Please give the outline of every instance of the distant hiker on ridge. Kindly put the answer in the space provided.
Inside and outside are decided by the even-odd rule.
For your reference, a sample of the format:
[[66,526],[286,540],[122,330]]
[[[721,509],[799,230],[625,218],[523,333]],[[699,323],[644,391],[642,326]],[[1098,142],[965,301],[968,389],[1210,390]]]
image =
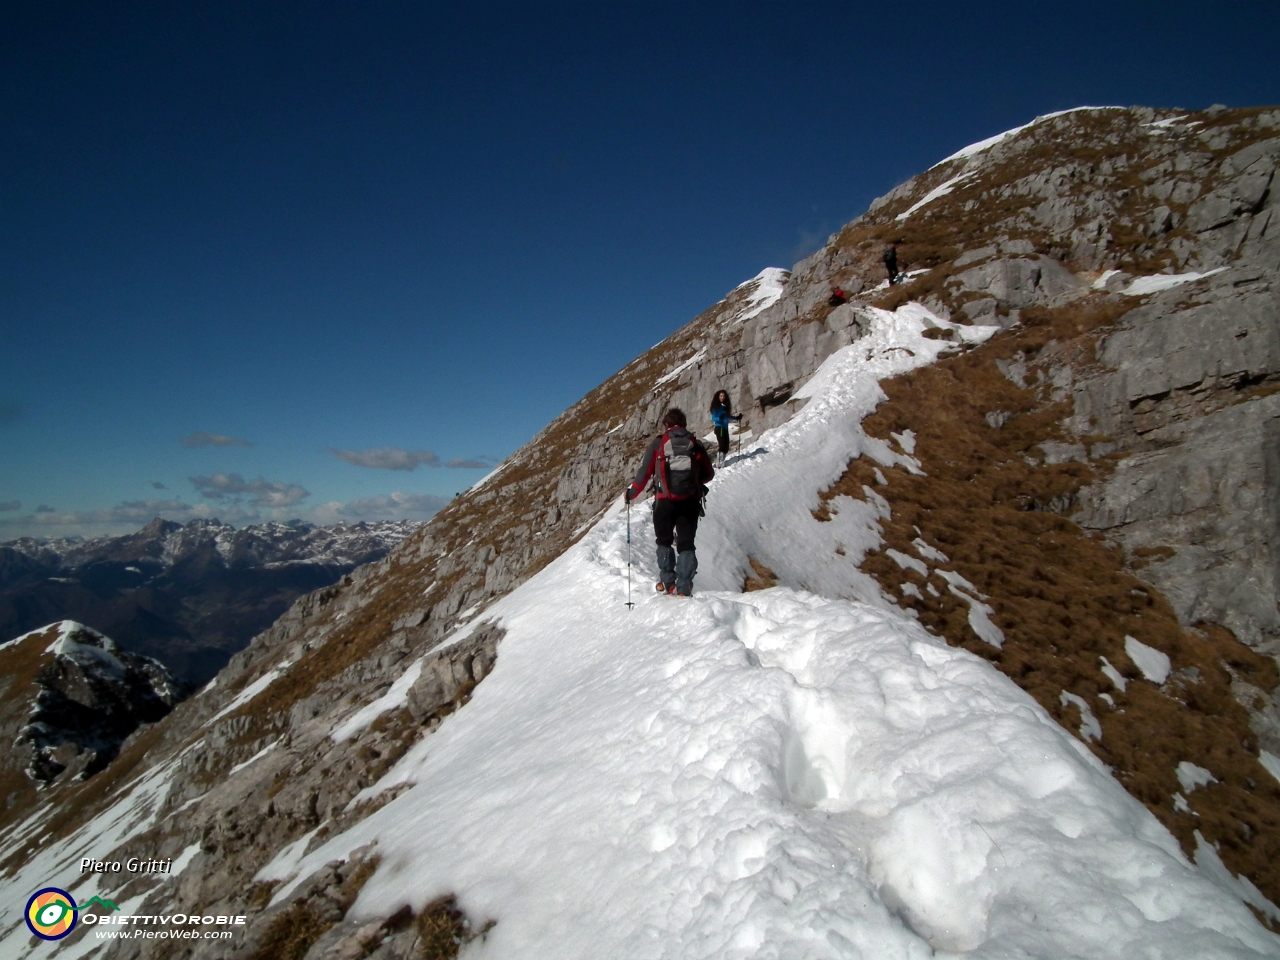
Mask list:
[[897,260],[897,241],[893,241],[884,252],[882,257],[888,276],[890,286],[894,285],[898,282],[900,277]]
[[717,438],[719,453],[717,467],[723,467],[725,459],[730,449],[730,440],[729,427],[730,421],[741,421],[741,415],[732,414],[731,402],[727,391],[719,390],[714,396],[710,408],[710,413],[714,431]]
[[650,444],[634,480],[625,491],[624,498],[627,503],[638,497],[652,476],[655,490],[653,517],[660,579],[655,586],[658,591],[681,596],[691,596],[693,578],[697,569],[694,541],[706,485],[714,475],[709,456],[700,442],[688,432],[686,415],[678,408],[672,407],[663,416],[664,432]]
[[847,302],[847,297],[841,287],[836,286],[828,300],[828,305],[834,307],[839,306]]

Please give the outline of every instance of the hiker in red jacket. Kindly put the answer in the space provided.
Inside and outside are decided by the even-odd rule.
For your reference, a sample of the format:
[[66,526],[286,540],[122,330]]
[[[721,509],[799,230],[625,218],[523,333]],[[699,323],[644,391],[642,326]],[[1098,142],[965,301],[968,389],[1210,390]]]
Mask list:
[[714,472],[707,451],[687,429],[686,415],[678,408],[667,409],[662,420],[666,431],[650,444],[634,480],[625,491],[624,498],[628,503],[641,494],[652,477],[655,491],[653,517],[660,579],[655,586],[658,591],[680,596],[691,596],[693,579],[697,566],[694,542],[707,482],[713,478]]

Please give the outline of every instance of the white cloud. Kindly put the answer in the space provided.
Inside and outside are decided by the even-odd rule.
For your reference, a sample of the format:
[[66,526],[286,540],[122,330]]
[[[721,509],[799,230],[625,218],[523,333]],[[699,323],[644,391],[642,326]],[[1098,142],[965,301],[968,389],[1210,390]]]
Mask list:
[[381,469],[397,471],[413,471],[420,465],[435,467],[440,465],[439,457],[433,452],[425,450],[412,451],[391,447],[383,447],[357,451],[337,449],[330,450],[336,457],[350,464],[373,469]]
[[194,432],[180,440],[183,446],[191,448],[200,448],[210,446],[225,447],[237,445],[247,447],[253,447],[252,443],[241,439],[223,435],[212,434],[204,432]]
[[375,497],[367,497],[345,504],[338,512],[340,516],[353,520],[424,520],[446,507],[450,499],[427,493],[390,493]]
[[246,481],[238,474],[217,473],[209,476],[193,477],[189,479],[204,498],[220,501],[247,497],[251,506],[263,508],[286,508],[298,503],[311,494],[299,485],[267,480],[260,478],[254,481]]

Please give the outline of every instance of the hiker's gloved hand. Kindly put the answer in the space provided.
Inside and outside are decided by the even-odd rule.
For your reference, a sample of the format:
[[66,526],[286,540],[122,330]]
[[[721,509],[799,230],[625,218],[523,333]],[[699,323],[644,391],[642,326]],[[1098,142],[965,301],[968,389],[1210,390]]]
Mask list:
[[624,503],[629,503],[635,498],[635,494],[630,486],[624,492]]

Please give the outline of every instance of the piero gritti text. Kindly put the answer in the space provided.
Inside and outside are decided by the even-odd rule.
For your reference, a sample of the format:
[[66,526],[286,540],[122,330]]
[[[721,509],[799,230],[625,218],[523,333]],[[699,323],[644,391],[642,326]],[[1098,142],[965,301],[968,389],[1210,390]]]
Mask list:
[[166,874],[171,872],[173,859],[135,858],[123,860],[114,860],[104,861],[87,858],[81,859],[80,874],[93,873]]

